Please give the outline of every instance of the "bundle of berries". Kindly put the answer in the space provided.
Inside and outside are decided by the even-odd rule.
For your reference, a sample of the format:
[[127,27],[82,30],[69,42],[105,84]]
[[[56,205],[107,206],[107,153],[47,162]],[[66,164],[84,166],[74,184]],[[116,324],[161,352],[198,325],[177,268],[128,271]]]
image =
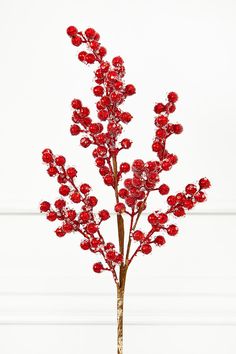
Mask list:
[[[167,103],[156,103],[153,110],[156,114],[154,121],[156,129],[152,149],[156,156],[155,159],[145,162],[141,159],[134,160],[132,164],[125,162],[117,163],[118,154],[124,149],[130,149],[132,142],[127,138],[119,139],[124,125],[129,123],[133,117],[129,112],[122,111],[120,107],[127,97],[135,94],[135,87],[131,84],[125,84],[124,80],[125,72],[124,61],[120,56],[114,57],[111,63],[105,60],[106,50],[99,42],[100,36],[94,29],[89,28],[83,33],[72,26],[67,29],[67,33],[71,39],[72,44],[78,47],[83,44],[88,48],[78,53],[78,59],[85,64],[96,64],[95,73],[95,85],[93,89],[94,95],[99,98],[96,104],[98,121],[92,120],[89,108],[82,104],[81,99],[73,99],[71,103],[73,123],[70,128],[71,134],[75,136],[80,135],[80,145],[85,148],[94,145],[92,153],[105,185],[110,186],[114,189],[116,202],[114,210],[117,214],[118,225],[119,251],[115,250],[114,241],[106,243],[101,233],[100,224],[111,216],[106,209],[94,214],[94,208],[97,203],[97,198],[90,195],[91,187],[85,183],[77,187],[75,183],[77,172],[74,167],[65,167],[65,156],[54,156],[50,149],[43,150],[42,159],[48,166],[47,173],[53,177],[57,177],[61,198],[55,201],[54,208],[46,201],[41,203],[40,210],[46,213],[48,221],[60,220],[63,224],[55,230],[57,237],[64,237],[67,233],[76,232],[82,234],[81,248],[101,255],[106,263],[95,263],[93,267],[94,271],[99,273],[103,270],[108,270],[112,272],[114,280],[119,283],[116,266],[128,266],[138,252],[145,254],[151,253],[153,244],[161,246],[166,242],[164,236],[157,233],[164,232],[168,235],[175,236],[178,232],[177,226],[173,224],[167,224],[171,216],[179,217],[185,215],[186,210],[192,209],[196,203],[205,201],[206,196],[202,190],[210,187],[209,179],[203,178],[199,181],[199,186],[192,184],[186,185],[185,192],[166,197],[169,208],[164,212],[158,210],[148,216],[148,221],[151,226],[150,230],[146,233],[136,229],[139,218],[146,206],[148,197],[151,192],[158,191],[162,195],[168,195],[170,188],[165,184],[159,184],[161,171],[169,171],[178,160],[177,156],[167,151],[166,144],[168,138],[173,134],[180,134],[183,130],[182,125],[170,122],[169,117],[175,110],[178,97],[175,92],[170,92],[167,96]],[[119,228],[123,223],[122,213],[130,215],[130,231],[128,237],[126,256],[124,246],[124,229]],[[139,242],[130,258],[130,252],[132,241]],[[132,173],[129,178],[123,178],[128,172]],[[79,211],[77,207],[78,203],[82,205]]]
[[[73,167],[65,167],[66,160],[64,156],[55,156],[50,149],[45,149],[42,154],[43,161],[46,165],[49,176],[58,178],[60,198],[52,205],[46,201],[41,202],[40,210],[45,213],[49,221],[60,221],[61,225],[54,231],[58,237],[62,237],[69,233],[76,232],[82,235],[81,248],[100,255],[104,263],[98,262],[93,265],[93,270],[97,273],[107,270],[111,272],[117,288],[118,354],[123,354],[123,301],[127,270],[134,257],[139,254],[151,254],[153,245],[160,246],[164,245],[166,236],[177,236],[178,228],[170,219],[181,217],[198,203],[205,201],[206,197],[204,190],[210,187],[210,181],[206,178],[201,178],[197,184],[188,184],[183,192],[179,192],[175,195],[169,195],[170,187],[166,184],[160,183],[160,174],[164,171],[168,171],[177,163],[178,159],[176,155],[167,151],[167,140],[171,135],[182,133],[183,129],[182,124],[170,122],[170,115],[175,111],[178,98],[176,92],[169,92],[166,103],[156,103],[154,107],[155,136],[151,146],[155,157],[148,162],[138,158],[130,164],[122,160],[118,163],[118,159],[123,150],[131,148],[132,142],[129,138],[121,138],[123,127],[132,121],[133,117],[130,113],[121,109],[121,105],[127,97],[135,94],[136,90],[134,85],[124,83],[125,72],[124,61],[120,56],[114,57],[111,62],[105,60],[107,51],[100,43],[100,35],[91,27],[82,32],[77,30],[74,26],[70,26],[67,31],[73,45],[79,47],[83,45],[83,49],[78,54],[78,59],[85,64],[94,65],[95,82],[92,93],[99,99],[96,103],[97,113],[97,119],[91,117],[89,108],[78,98],[72,100],[71,105],[73,110],[70,131],[72,135],[80,137],[80,145],[85,148],[93,146],[92,156],[105,184],[114,190],[114,209],[117,220],[118,241],[119,249],[115,247],[115,236],[108,243],[104,238],[101,226],[110,216],[107,210],[94,211],[98,199],[90,194],[91,188],[86,182],[77,186],[76,182],[77,170]],[[146,207],[149,195],[156,191],[166,198],[167,204],[166,210],[157,210],[149,214],[147,219],[148,231],[145,232],[137,228],[140,217]],[[129,231],[125,236],[124,213],[129,217]]]

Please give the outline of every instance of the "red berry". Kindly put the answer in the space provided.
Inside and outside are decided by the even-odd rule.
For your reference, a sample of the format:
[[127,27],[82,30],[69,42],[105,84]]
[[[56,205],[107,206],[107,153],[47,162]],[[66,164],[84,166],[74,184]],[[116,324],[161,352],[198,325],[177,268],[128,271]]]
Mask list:
[[56,157],[55,161],[56,165],[61,166],[63,166],[65,164],[66,160],[64,156],[60,155],[61,156]]
[[47,212],[50,208],[50,203],[46,201],[43,201],[40,205],[40,211],[43,212]]
[[88,53],[90,54],[86,54],[85,59],[85,61],[89,64],[93,64],[94,63],[96,59],[94,55],[95,54]]
[[109,217],[110,219],[110,215],[108,211],[104,209],[102,210],[98,213],[98,214],[102,221],[103,220],[104,221],[108,219]]
[[77,36],[73,36],[71,41],[74,46],[80,46],[82,42],[82,41],[81,37]]
[[49,175],[50,177],[51,175],[51,177],[56,175],[58,172],[57,168],[53,166],[52,166],[48,168],[47,171]]
[[96,33],[96,32],[93,28],[89,28],[85,30],[85,34],[88,39],[93,39],[95,37]]
[[96,206],[98,201],[96,197],[94,196],[90,196],[87,200],[87,204],[92,207]]
[[162,184],[159,188],[159,192],[161,195],[165,195],[168,194],[170,189],[168,185],[164,184]]
[[163,150],[163,145],[157,141],[154,141],[152,145],[152,150],[155,152],[159,152]]
[[65,234],[65,231],[60,227],[56,229],[55,232],[58,237],[62,237],[65,236],[66,232]]
[[83,137],[80,141],[80,145],[85,148],[89,147],[92,142],[89,138],[85,137]]
[[183,130],[183,126],[180,124],[174,124],[173,126],[173,130],[175,134],[181,134]]
[[96,86],[93,88],[93,92],[95,96],[103,96],[104,90],[105,89],[101,86]]
[[161,112],[165,111],[165,105],[161,103],[157,103],[154,107],[154,112],[158,114],[163,113]]
[[172,165],[169,161],[163,161],[162,164],[162,169],[165,171],[167,171],[171,169]]
[[94,51],[98,50],[99,46],[100,48],[100,43],[99,45],[98,41],[94,40],[90,42],[90,48]]
[[201,189],[206,189],[210,187],[211,185],[210,181],[208,180],[210,179],[205,178],[201,178],[199,181],[199,185]]
[[106,55],[107,51],[105,47],[102,46],[100,47],[98,52],[101,57],[104,57]]
[[115,57],[114,57],[112,61],[113,66],[117,67],[122,65],[124,63],[123,59],[119,56]]
[[156,130],[156,137],[160,139],[164,139],[166,136],[166,131],[167,130],[163,129],[160,128]]
[[81,51],[80,53],[79,51],[78,58],[81,62],[85,61],[87,54],[87,52],[83,51]]
[[157,215],[157,217],[158,223],[163,224],[167,222],[168,221],[168,217],[167,214],[163,213],[161,213]]
[[93,237],[92,239],[91,237],[90,243],[91,247],[96,249],[101,244],[101,240],[97,238]]
[[69,233],[73,231],[73,225],[69,223],[65,223],[63,226],[63,230],[67,233]]
[[114,180],[113,175],[109,174],[107,174],[104,178],[104,183],[109,186],[112,186],[114,184]]
[[97,167],[101,167],[105,165],[105,159],[101,157],[97,157],[99,158],[96,158],[95,162]]
[[76,218],[77,214],[76,214],[75,210],[68,210],[66,214],[66,215],[68,218],[69,219],[72,221]]
[[77,203],[79,203],[81,200],[81,196],[79,192],[73,192],[70,197],[72,201],[72,202]]
[[128,123],[133,119],[131,118],[133,118],[131,114],[127,112],[123,112],[120,116],[121,117],[119,117],[122,122],[127,124]]
[[158,224],[158,220],[157,216],[153,213],[148,216],[148,221],[151,225],[155,225]]
[[174,103],[178,100],[178,95],[174,92],[170,92],[167,97],[168,97],[168,101]]
[[125,205],[123,204],[125,203],[117,203],[115,206],[114,210],[116,211],[114,212],[120,213],[120,214],[124,212],[126,209]]
[[108,111],[106,110],[100,110],[98,113],[98,118],[102,121],[106,121],[109,115]]
[[73,26],[69,26],[67,29],[67,34],[71,37],[76,36],[78,32],[77,28]]
[[107,251],[115,248],[115,245],[113,243],[109,242],[106,244],[105,243],[104,249]]
[[86,227],[86,232],[90,234],[95,234],[97,232],[98,228],[96,224],[94,223],[89,223]]
[[123,188],[121,189],[120,189],[118,193],[120,198],[122,198],[123,199],[127,197],[129,193],[127,189]]
[[114,261],[116,257],[116,252],[114,250],[110,250],[108,251],[107,251],[106,255],[106,259],[110,261]]
[[54,162],[53,161],[53,156],[51,152],[49,152],[45,151],[44,153],[43,151],[42,158],[43,162],[48,163]]
[[88,212],[84,211],[82,211],[79,216],[79,220],[83,223],[86,223],[90,218],[90,214]]
[[165,244],[166,242],[164,237],[162,236],[157,236],[154,241],[155,244],[159,246],[161,246]]
[[165,126],[168,122],[168,117],[163,115],[158,116],[155,120],[155,125],[158,126]]
[[84,194],[85,194],[89,193],[91,189],[90,185],[89,185],[85,183],[81,185],[80,188],[80,192]]
[[198,202],[204,202],[206,199],[206,195],[201,191],[197,192],[194,196],[194,199]]
[[103,267],[102,263],[100,262],[96,263],[93,265],[93,271],[96,273],[101,273],[104,268]]
[[123,262],[123,255],[122,254],[118,254],[117,256],[116,254],[116,257],[114,261],[115,263],[120,264]]
[[150,254],[152,250],[152,248],[150,244],[144,244],[143,246],[142,244],[141,251],[142,253],[148,255],[146,254]]
[[167,198],[167,203],[171,206],[175,205],[177,201],[175,196],[172,195]]
[[178,227],[176,225],[172,224],[173,225],[169,225],[167,229],[167,233],[171,236],[175,236],[178,232]]
[[134,197],[128,196],[129,197],[125,198],[125,202],[128,206],[132,208],[133,207],[135,206],[136,200]]
[[127,85],[126,85],[125,89],[125,93],[129,96],[135,94],[136,92],[136,90],[134,86],[135,85],[129,84]]
[[139,159],[138,159],[134,160],[134,161],[132,165],[132,169],[133,171],[137,171],[139,172],[143,170],[145,165],[143,160]]
[[71,135],[75,136],[79,134],[81,130],[79,126],[75,124],[73,125],[71,125],[70,129]]
[[120,168],[120,172],[125,173],[129,172],[130,170],[130,165],[128,163],[124,162],[125,163],[121,163]]
[[61,185],[59,189],[59,193],[64,196],[67,196],[70,192],[70,188],[66,185]]
[[66,172],[69,177],[72,178],[76,177],[77,173],[77,170],[75,168],[71,167],[67,169]]
[[145,236],[143,232],[139,230],[135,230],[137,231],[134,231],[133,235],[133,239],[136,241],[141,241],[143,240]]
[[176,107],[174,103],[170,102],[166,104],[165,109],[167,113],[173,113],[176,109]]
[[54,204],[56,208],[60,210],[66,206],[66,204],[65,200],[61,199],[57,199],[59,200],[56,200]]
[[57,219],[57,214],[54,212],[52,211],[48,213],[47,218],[48,220],[53,222],[54,221]]
[[90,242],[87,240],[83,240],[80,244],[81,249],[86,250],[90,249]]
[[177,217],[181,217],[185,215],[185,211],[183,207],[179,207],[174,211],[174,215]]
[[77,99],[74,99],[71,103],[72,108],[78,110],[82,108],[82,104],[81,100]]
[[196,185],[192,184],[188,184],[185,188],[186,193],[190,195],[194,195],[197,191],[197,189]]

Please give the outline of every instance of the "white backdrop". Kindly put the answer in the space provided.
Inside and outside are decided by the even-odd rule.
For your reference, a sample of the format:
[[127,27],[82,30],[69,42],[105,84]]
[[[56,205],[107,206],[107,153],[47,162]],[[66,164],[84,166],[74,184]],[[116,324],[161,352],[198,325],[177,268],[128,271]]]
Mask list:
[[[124,160],[140,157],[149,159],[153,157],[150,147],[153,134],[153,103],[165,98],[166,93],[172,90],[178,92],[180,99],[173,119],[183,124],[185,129],[183,134],[172,139],[169,149],[179,155],[179,163],[165,178],[175,192],[181,190],[186,183],[194,181],[203,176],[208,176],[213,183],[207,201],[181,222],[181,234],[167,243],[166,247],[156,250],[151,257],[140,257],[129,274],[126,307],[126,331],[125,354],[138,353],[187,354],[234,354],[236,350],[236,262],[235,258],[236,236],[235,141],[235,26],[236,4],[234,0],[196,1],[187,0],[155,1],[64,1],[1,1],[0,5],[1,51],[0,79],[1,101],[0,109],[1,119],[0,141],[1,147],[0,203],[0,354],[93,353],[115,353],[115,292],[109,275],[95,275],[90,270],[94,260],[92,255],[80,251],[78,237],[72,236],[60,240],[53,235],[54,227],[38,214],[38,203],[43,199],[53,199],[57,194],[57,184],[48,178],[41,162],[41,150],[49,146],[57,153],[65,154],[70,162],[78,167],[80,181],[86,180],[93,185],[96,194],[102,200],[100,207],[109,207],[112,200],[111,190],[101,186],[100,178],[94,178],[95,169],[89,151],[80,148],[77,139],[70,136],[70,100],[79,97],[95,111],[91,91],[92,69],[78,62],[76,48],[71,45],[65,31],[70,24],[82,29],[92,26],[101,34],[101,40],[108,50],[108,58],[119,55],[124,58],[127,71],[127,83],[134,83],[138,92],[124,104],[135,117],[124,133],[134,140],[134,149],[123,156]],[[110,240],[113,236],[112,219],[107,230]],[[153,199],[150,208],[156,208]]]

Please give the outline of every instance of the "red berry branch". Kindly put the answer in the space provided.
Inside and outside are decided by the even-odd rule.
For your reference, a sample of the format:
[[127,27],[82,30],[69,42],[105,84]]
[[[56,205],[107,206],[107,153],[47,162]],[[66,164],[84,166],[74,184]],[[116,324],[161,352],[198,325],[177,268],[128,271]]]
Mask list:
[[[77,185],[77,170],[73,167],[66,167],[66,160],[64,156],[55,156],[50,149],[45,149],[42,154],[43,161],[46,165],[49,176],[58,178],[60,198],[55,201],[53,205],[46,201],[41,202],[40,210],[45,213],[49,221],[61,221],[55,232],[58,237],[62,237],[73,232],[82,236],[80,246],[82,250],[100,254],[102,260],[93,265],[94,272],[99,273],[106,271],[111,272],[117,288],[118,338],[118,354],[123,354],[123,303],[127,271],[131,263],[138,254],[150,254],[155,246],[163,246],[166,242],[166,236],[177,236],[178,228],[172,220],[183,216],[198,203],[204,202],[207,198],[204,190],[210,187],[208,178],[201,178],[197,184],[188,184],[183,192],[179,192],[175,195],[169,195],[170,189],[167,184],[160,184],[160,174],[164,171],[168,171],[177,163],[178,159],[176,155],[167,151],[167,139],[173,135],[182,133],[183,129],[181,124],[172,122],[170,115],[175,112],[178,95],[174,92],[169,92],[166,103],[155,103],[154,110],[155,137],[152,143],[153,159],[145,162],[141,159],[136,159],[130,164],[125,161],[117,162],[121,152],[130,148],[133,142],[128,138],[121,137],[124,126],[132,121],[133,117],[129,112],[122,110],[121,106],[127,97],[136,93],[134,85],[124,83],[125,68],[123,59],[119,56],[114,57],[111,62],[105,60],[106,48],[100,44],[100,36],[94,29],[89,28],[84,32],[78,31],[74,26],[70,26],[67,31],[73,45],[77,47],[84,46],[83,50],[78,52],[78,59],[85,64],[94,65],[95,84],[92,91],[96,98],[97,119],[91,117],[90,110],[77,98],[72,100],[72,124],[69,129],[72,136],[80,136],[80,144],[84,149],[93,146],[92,155],[99,172],[105,185],[111,187],[114,191],[115,202],[114,209],[117,219],[119,249],[115,248],[114,240],[106,241],[101,228],[102,224],[111,216],[108,210],[95,211],[98,201],[96,197],[90,194],[91,188],[89,184],[85,183]],[[140,217],[146,208],[150,193],[158,191],[160,195],[166,196],[167,205],[165,211],[157,209],[147,216],[148,231],[145,232],[137,228]],[[129,215],[129,230],[126,242],[123,214]]]

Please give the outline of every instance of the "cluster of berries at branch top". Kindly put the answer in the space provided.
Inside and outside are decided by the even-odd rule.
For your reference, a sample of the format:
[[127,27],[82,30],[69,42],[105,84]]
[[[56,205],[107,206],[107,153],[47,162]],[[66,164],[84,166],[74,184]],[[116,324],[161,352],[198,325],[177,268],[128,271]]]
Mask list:
[[[119,252],[115,248],[114,239],[109,242],[105,242],[101,229],[101,224],[111,216],[106,209],[95,212],[94,208],[97,204],[97,197],[90,195],[91,188],[86,182],[76,187],[75,180],[78,171],[73,167],[65,167],[66,160],[64,156],[55,156],[50,149],[44,149],[42,156],[43,162],[47,164],[47,171],[50,176],[58,179],[60,198],[52,205],[46,201],[41,203],[40,210],[45,213],[49,221],[59,220],[61,224],[55,231],[57,236],[61,237],[72,232],[77,232],[82,235],[81,248],[101,255],[105,263],[98,262],[93,265],[94,272],[99,273],[104,270],[110,271],[118,285],[117,267],[129,265],[138,253],[151,254],[153,245],[160,246],[165,244],[167,236],[176,236],[179,228],[171,222],[171,218],[181,217],[198,203],[204,202],[206,198],[205,190],[211,186],[207,178],[201,178],[197,184],[188,184],[183,192],[170,195],[170,187],[166,184],[161,182],[160,174],[171,169],[177,163],[178,159],[176,155],[167,151],[167,140],[170,136],[182,133],[183,129],[182,124],[170,122],[170,116],[175,112],[178,95],[174,92],[169,92],[165,103],[158,102],[154,106],[154,114],[155,134],[151,146],[154,158],[148,161],[137,158],[131,163],[118,159],[120,154],[131,147],[132,141],[128,138],[121,136],[125,125],[133,120],[132,114],[120,108],[127,97],[135,94],[136,90],[133,84],[126,84],[124,80],[125,73],[124,60],[119,56],[114,57],[111,62],[104,60],[107,52],[105,47],[100,44],[100,35],[92,28],[88,28],[84,32],[78,31],[76,27],[70,26],[66,31],[73,45],[80,48],[84,46],[78,53],[78,60],[85,64],[94,65],[95,84],[92,90],[97,100],[96,104],[97,114],[96,120],[91,117],[90,109],[78,98],[73,99],[71,103],[72,111],[72,124],[69,130],[73,136],[79,136],[80,144],[83,148],[93,147],[92,154],[93,158],[105,185],[112,187],[114,191],[115,201],[114,209],[121,226],[123,222],[122,214],[128,215],[130,219],[130,225],[126,253],[119,240]],[[148,233],[138,229],[138,221],[147,204],[150,193],[156,191],[167,199],[166,211],[157,210],[148,215]],[[130,251],[135,247],[131,256]],[[77,209],[80,204],[80,210]]]

